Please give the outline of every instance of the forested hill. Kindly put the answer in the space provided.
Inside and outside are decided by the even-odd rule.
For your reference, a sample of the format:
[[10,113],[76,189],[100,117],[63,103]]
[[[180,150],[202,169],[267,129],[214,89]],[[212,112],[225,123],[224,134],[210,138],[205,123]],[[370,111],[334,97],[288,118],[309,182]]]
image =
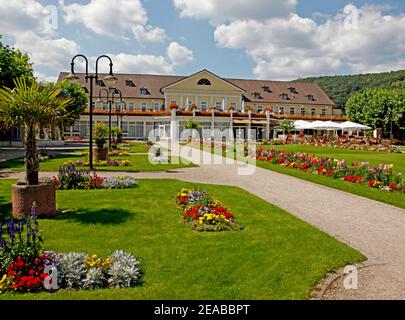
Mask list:
[[398,88],[405,88],[405,70],[399,70],[401,71],[388,72],[384,73],[338,76],[310,77],[296,80],[302,82],[316,82],[333,100],[337,106],[344,107],[347,100],[351,94],[359,92],[366,88],[376,88],[374,87],[391,89]]

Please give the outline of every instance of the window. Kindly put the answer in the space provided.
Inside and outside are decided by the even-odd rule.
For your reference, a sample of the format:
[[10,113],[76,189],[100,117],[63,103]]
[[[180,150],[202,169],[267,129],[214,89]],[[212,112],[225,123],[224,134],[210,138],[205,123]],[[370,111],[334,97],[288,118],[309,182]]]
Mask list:
[[108,110],[109,109],[108,102],[107,101],[103,101],[102,104],[102,110]]
[[269,87],[270,86],[263,86],[262,88],[264,92],[269,93],[271,93],[272,92]]
[[293,94],[297,94],[298,93],[295,88],[296,87],[292,87],[288,88],[289,92]]
[[119,102],[115,102],[114,107],[115,105],[115,111],[121,111],[121,104],[123,103]]
[[259,92],[254,92],[253,91],[252,96],[254,96],[255,99],[263,99],[260,94]]
[[177,101],[176,100],[172,100],[171,99],[170,104],[177,104]]
[[279,114],[283,115],[285,112],[285,108],[283,107],[279,107]]
[[126,80],[125,82],[126,86],[131,87],[135,87],[135,85],[132,80]]
[[147,88],[142,87],[141,89],[140,87],[140,91],[141,95],[149,95],[150,94]]
[[160,103],[156,102],[154,102],[153,105],[154,111],[160,111]]
[[237,104],[233,102],[234,103],[230,103],[230,106],[233,107],[234,110],[236,110]]
[[322,116],[326,116],[327,111],[326,108],[322,108],[321,113]]
[[102,80],[96,80],[96,85],[103,87],[105,87],[104,81]]
[[311,108],[311,116],[315,116],[316,114],[316,109],[315,108]]
[[284,100],[289,100],[288,94],[284,93],[282,95],[281,93],[281,98]]
[[95,102],[92,102],[92,109],[95,109]]
[[263,111],[263,107],[261,106],[257,106],[257,112],[262,113]]
[[314,96],[312,95],[307,95],[308,102],[309,101],[314,101]]
[[198,81],[197,85],[206,86],[210,86],[211,84],[209,80],[204,78],[202,79],[201,79]]
[[222,102],[216,102],[215,109],[219,111],[220,110],[222,110]]
[[295,109],[296,108],[292,107],[290,109],[290,115],[294,115],[295,113]]
[[201,101],[200,105],[201,111],[206,111],[208,108],[208,102],[206,101]]
[[142,104],[141,102],[141,111],[144,112],[146,111],[147,107],[147,103],[143,102]]
[[128,110],[130,111],[134,111],[135,107],[135,103],[133,102],[129,102],[128,105]]
[[301,116],[305,116],[306,110],[304,107],[301,107]]

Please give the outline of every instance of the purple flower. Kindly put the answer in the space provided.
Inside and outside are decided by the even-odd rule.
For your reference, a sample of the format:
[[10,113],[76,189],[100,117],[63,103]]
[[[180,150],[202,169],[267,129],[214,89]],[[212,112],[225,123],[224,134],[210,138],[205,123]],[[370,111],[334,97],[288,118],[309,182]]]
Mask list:
[[32,218],[35,219],[37,218],[36,213],[35,207],[33,207],[32,206],[31,211],[30,213]]

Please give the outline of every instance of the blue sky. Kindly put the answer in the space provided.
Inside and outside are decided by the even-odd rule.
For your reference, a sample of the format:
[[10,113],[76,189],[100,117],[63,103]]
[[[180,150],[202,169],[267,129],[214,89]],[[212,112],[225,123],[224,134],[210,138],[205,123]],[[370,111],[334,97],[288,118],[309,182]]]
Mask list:
[[[91,57],[107,53],[112,55],[118,72],[161,73],[187,75],[206,68],[223,77],[286,79],[317,75],[346,74],[387,71],[405,68],[405,2],[401,0],[382,1],[262,0],[233,1],[232,8],[227,0],[118,0],[114,1],[100,0],[62,1],[40,0],[23,0],[16,2],[0,0],[0,34],[5,35],[5,42],[31,54],[39,79],[53,80],[61,70],[67,70],[72,56],[79,52]],[[58,21],[56,29],[44,29],[43,21],[49,22],[50,12],[46,5],[55,6]],[[344,26],[348,18],[352,24],[356,16],[356,27]],[[118,6],[122,10],[114,13]]]

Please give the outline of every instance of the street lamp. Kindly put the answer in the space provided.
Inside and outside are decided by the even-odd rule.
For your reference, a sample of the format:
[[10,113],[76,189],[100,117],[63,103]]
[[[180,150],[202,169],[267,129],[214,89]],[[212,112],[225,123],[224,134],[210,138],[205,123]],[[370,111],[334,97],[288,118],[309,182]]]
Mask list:
[[106,92],[106,102],[108,103],[109,109],[109,148],[111,151],[112,143],[112,118],[111,120],[112,114],[112,105],[114,102],[114,91],[117,89],[113,88],[109,88],[109,89],[104,88],[99,91],[99,97],[98,102],[99,102],[103,101],[102,97],[102,93],[105,92]]
[[[122,130],[122,121],[123,115],[118,113],[119,112],[126,111],[126,104],[124,100],[123,101],[123,96],[121,90],[117,89],[115,89],[112,94],[112,99],[114,102],[114,95],[117,94],[118,94],[120,98],[119,102],[120,102],[119,108],[116,107],[115,109],[117,116],[117,126],[118,128],[118,124],[119,122],[120,123],[120,127]],[[123,106],[122,110],[121,108],[121,103]],[[119,116],[121,120],[120,122],[119,121]]]
[[108,86],[112,86],[112,85],[119,80],[113,75],[113,64],[111,58],[106,55],[102,55],[97,58],[96,63],[95,70],[95,74],[89,74],[89,63],[87,57],[81,54],[74,56],[71,62],[71,70],[70,74],[66,78],[67,80],[73,82],[74,82],[80,79],[75,73],[74,66],[74,62],[76,58],[83,58],[85,61],[85,79],[87,84],[90,80],[90,93],[89,91],[90,109],[89,113],[90,119],[90,132],[89,139],[90,144],[89,149],[90,149],[89,156],[89,163],[90,169],[93,169],[93,83],[98,80],[99,76],[98,75],[98,63],[101,58],[107,58],[110,62],[109,66],[110,68],[109,73],[104,79]]

